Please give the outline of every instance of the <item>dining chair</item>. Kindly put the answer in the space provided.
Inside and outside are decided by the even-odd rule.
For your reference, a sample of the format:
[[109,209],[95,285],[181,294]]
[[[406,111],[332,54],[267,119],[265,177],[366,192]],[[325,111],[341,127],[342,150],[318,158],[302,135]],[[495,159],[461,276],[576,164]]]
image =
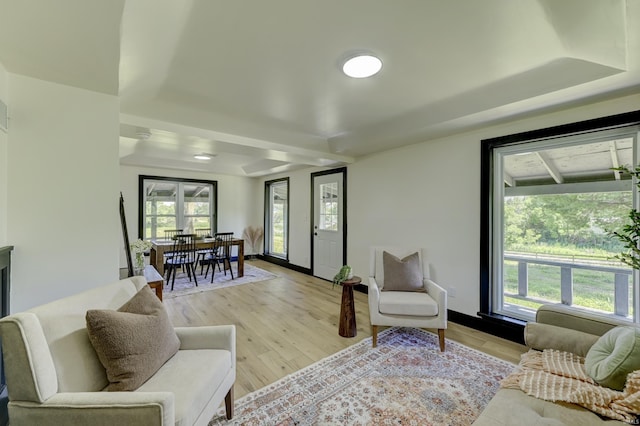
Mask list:
[[234,279],[233,270],[231,266],[232,248],[233,232],[221,232],[219,233],[215,233],[214,237],[219,248],[218,257],[222,260],[223,264],[223,269],[226,277],[227,267],[231,274],[231,278]]
[[193,230],[196,235],[196,239],[212,238],[212,235],[211,228],[198,228]]
[[215,272],[216,264],[219,271],[222,272],[222,270],[220,266],[220,262],[224,262],[224,256],[222,256],[224,249],[224,244],[222,239],[216,238],[212,241],[211,251],[199,260],[201,268],[201,275],[205,264],[207,267],[204,276],[205,280],[208,275],[209,269],[212,268],[212,274],[210,283],[213,283]]
[[196,256],[196,234],[178,234],[173,237],[174,241],[172,249],[173,256],[166,260],[166,267],[167,274],[166,278],[167,284],[171,278],[171,289],[173,291],[177,269],[181,267],[185,269],[190,281],[192,276],[196,286],[198,286],[195,268]]
[[[200,248],[197,251],[196,268],[200,264],[201,269],[200,274],[202,275],[206,262],[202,263],[206,256],[212,254],[213,248],[213,241],[210,247]],[[196,235],[196,239],[200,241],[204,241],[206,239],[213,238],[212,235],[211,228],[200,228],[193,230]]]
[[[164,240],[169,241],[173,241],[176,235],[181,234],[183,233],[183,229],[170,229],[164,231]],[[167,251],[164,253],[164,257],[163,261],[165,266],[165,271],[167,267],[167,259],[171,258],[173,255],[172,251]]]
[[183,229],[170,229],[164,231],[164,239],[170,241],[172,241],[176,235],[181,234],[183,233]]

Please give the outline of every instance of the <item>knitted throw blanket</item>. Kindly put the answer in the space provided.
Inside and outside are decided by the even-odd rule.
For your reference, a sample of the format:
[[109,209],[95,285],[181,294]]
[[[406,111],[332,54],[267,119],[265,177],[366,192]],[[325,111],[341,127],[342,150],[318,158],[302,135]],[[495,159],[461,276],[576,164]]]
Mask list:
[[623,392],[600,386],[587,375],[584,368],[584,358],[567,352],[546,349],[541,352],[532,350],[522,355],[519,369],[504,379],[501,383],[501,387],[519,389],[533,397],[549,401],[560,401],[579,405],[605,417],[635,424],[637,418],[640,414],[640,370],[634,371],[628,375]]

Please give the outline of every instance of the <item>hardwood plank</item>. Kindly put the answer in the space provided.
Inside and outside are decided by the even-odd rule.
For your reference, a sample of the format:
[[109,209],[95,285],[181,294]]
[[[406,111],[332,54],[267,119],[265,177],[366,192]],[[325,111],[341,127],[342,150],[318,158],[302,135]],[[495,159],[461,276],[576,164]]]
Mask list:
[[[185,326],[235,324],[237,331],[237,379],[235,387],[236,399],[243,396],[371,336],[367,295],[359,292],[354,292],[357,329],[357,336],[350,338],[341,337],[338,333],[342,288],[326,281],[259,260],[246,260],[256,266],[274,273],[277,277],[268,281],[248,284],[173,298],[165,298],[170,291],[165,291],[164,303],[174,326]],[[445,337],[499,358],[516,363],[527,348],[523,346],[450,322]]]

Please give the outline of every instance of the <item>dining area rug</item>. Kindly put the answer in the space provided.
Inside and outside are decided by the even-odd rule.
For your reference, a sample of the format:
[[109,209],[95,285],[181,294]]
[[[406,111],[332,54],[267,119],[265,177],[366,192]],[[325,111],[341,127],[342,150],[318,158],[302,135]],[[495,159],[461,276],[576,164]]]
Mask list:
[[499,389],[499,382],[513,371],[517,366],[447,339],[445,352],[440,352],[437,335],[419,329],[394,327],[379,333],[377,348],[372,348],[369,338],[283,378],[236,401],[234,418],[228,422],[224,417],[224,409],[220,409],[208,425],[359,425],[471,425]]
[[272,273],[252,265],[245,261],[244,266],[244,273],[243,277],[237,277],[237,262],[232,262],[231,265],[235,278],[233,280],[229,271],[225,272],[216,270],[212,284],[211,279],[211,270],[206,278],[200,272],[200,267],[196,268],[198,285],[197,287],[195,284],[192,277],[191,281],[184,271],[179,271],[176,276],[173,290],[171,290],[171,282],[165,281],[163,292],[163,299],[167,299],[206,291],[219,289],[272,279],[278,277]]

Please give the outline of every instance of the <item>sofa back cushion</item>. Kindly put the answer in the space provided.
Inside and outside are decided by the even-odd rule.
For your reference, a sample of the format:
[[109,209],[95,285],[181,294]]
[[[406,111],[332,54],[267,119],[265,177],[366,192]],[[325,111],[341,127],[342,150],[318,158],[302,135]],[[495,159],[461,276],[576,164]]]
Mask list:
[[[58,392],[98,391],[104,389],[108,383],[105,370],[100,362],[94,349],[90,342],[86,328],[85,316],[88,309],[117,309],[129,300],[138,290],[146,285],[145,277],[133,277],[110,284],[102,286],[34,308],[28,311],[36,315],[39,321],[50,352],[57,378]],[[34,364],[39,360],[35,359]]]

